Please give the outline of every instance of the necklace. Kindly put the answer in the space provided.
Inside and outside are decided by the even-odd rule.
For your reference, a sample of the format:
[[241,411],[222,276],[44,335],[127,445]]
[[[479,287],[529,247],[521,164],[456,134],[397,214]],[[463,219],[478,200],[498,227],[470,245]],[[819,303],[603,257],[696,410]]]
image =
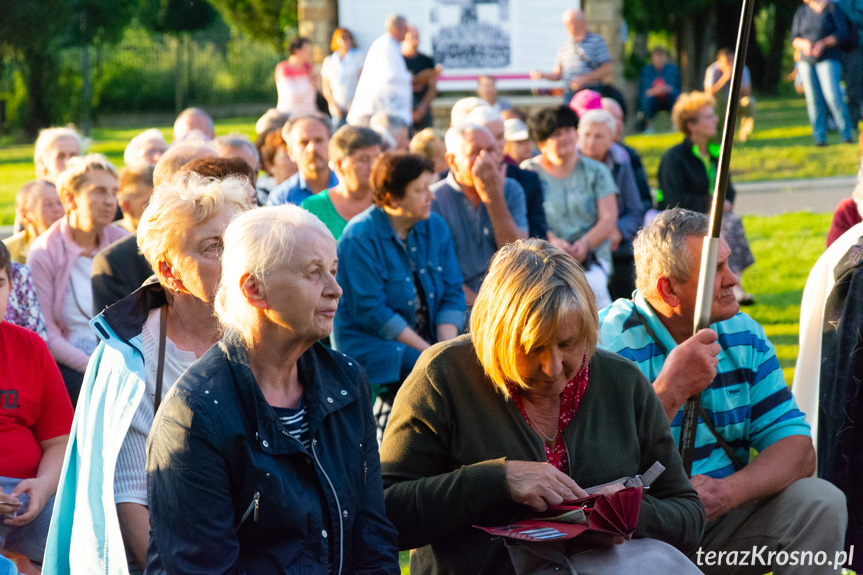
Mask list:
[[549,437],[549,436],[545,434],[535,421],[533,420],[525,405],[524,411],[528,418],[529,422],[534,429],[536,431],[544,438],[544,442],[550,449],[554,446],[560,431],[559,426],[553,436]]

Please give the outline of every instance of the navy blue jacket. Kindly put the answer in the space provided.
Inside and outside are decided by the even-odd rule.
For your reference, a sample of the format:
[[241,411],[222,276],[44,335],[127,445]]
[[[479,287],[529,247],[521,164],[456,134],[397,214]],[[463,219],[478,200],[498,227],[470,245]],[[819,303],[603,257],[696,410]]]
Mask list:
[[309,450],[286,432],[254,379],[244,346],[237,335],[230,333],[181,376],[157,414],[148,443],[147,476],[151,529],[147,573],[270,574],[298,574],[399,573],[395,529],[385,515],[380,465],[367,378],[355,361],[315,343],[298,361],[299,378],[303,386],[311,439]]

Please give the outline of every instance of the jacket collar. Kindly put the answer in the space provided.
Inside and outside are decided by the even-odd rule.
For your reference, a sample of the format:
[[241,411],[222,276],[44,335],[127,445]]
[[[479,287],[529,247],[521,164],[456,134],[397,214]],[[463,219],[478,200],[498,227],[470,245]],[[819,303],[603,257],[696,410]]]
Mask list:
[[167,303],[165,289],[158,281],[155,275],[149,278],[141,287],[128,296],[104,310],[99,316],[115,334],[127,341],[142,333],[144,325],[151,311]]
[[[266,400],[251,370],[245,344],[237,332],[229,330],[219,344],[226,356],[233,371],[237,394],[243,410],[256,426],[256,440],[264,453],[277,454],[292,453],[304,450],[300,443],[285,433],[285,429]],[[358,399],[351,390],[354,386],[346,386],[339,382],[351,377],[335,361],[327,350],[319,343],[315,343],[298,360],[298,371],[303,390],[309,425],[309,437],[314,438],[326,417]]]
[[[374,224],[376,230],[382,237],[391,238],[402,247],[403,243],[396,233],[384,210],[374,204],[370,209],[369,216]],[[421,225],[423,221],[429,220],[421,220],[413,225],[408,235],[408,244],[412,244],[415,240],[416,236],[424,234],[424,226]]]

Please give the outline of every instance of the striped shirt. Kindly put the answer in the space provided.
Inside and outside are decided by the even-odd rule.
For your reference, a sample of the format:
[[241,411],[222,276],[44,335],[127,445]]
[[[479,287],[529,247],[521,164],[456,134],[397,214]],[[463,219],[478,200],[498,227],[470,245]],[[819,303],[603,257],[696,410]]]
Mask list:
[[[721,349],[716,378],[701,394],[702,405],[710,416],[717,430],[744,463],[748,463],[750,446],[758,452],[779,440],[792,435],[810,436],[810,429],[786,384],[772,345],[765,335],[761,326],[744,313],[738,313],[734,317],[709,326],[717,332]],[[634,361],[651,382],[657,378],[667,355],[677,344],[643,297],[637,291],[633,300],[620,299],[600,312],[600,347]],[[702,474],[721,479],[734,473],[733,464],[705,423],[699,420],[696,435],[696,447],[693,460],[693,475]],[[671,423],[672,437],[679,442],[683,410],[682,406]],[[649,326],[658,341],[648,332],[645,324]]]
[[284,426],[290,436],[297,440],[308,450],[310,446],[309,429],[309,424],[306,416],[307,412],[304,399],[301,399],[299,405],[295,408],[272,407],[276,415],[279,420]]
[[604,38],[599,33],[587,32],[581,42],[576,42],[569,37],[559,48],[556,59],[556,66],[561,67],[562,79],[567,87],[576,76],[596,70],[603,63],[612,60]]

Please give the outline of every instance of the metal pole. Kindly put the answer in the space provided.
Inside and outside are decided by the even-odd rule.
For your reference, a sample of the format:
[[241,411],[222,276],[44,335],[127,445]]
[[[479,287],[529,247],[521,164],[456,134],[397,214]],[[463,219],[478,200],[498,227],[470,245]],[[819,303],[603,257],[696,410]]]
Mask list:
[[[733,140],[740,97],[740,91],[754,10],[755,0],[743,0],[729,95],[723,129],[723,135],[716,178],[708,233],[704,240],[694,318],[694,333],[710,326],[722,217],[729,178],[729,171]],[[686,473],[691,476],[700,403],[700,395],[691,396],[685,403],[679,447]]]

